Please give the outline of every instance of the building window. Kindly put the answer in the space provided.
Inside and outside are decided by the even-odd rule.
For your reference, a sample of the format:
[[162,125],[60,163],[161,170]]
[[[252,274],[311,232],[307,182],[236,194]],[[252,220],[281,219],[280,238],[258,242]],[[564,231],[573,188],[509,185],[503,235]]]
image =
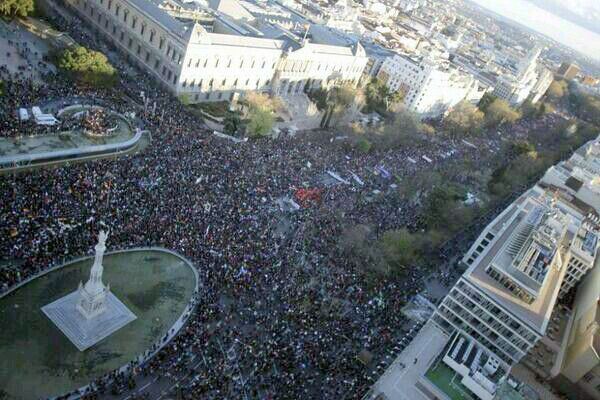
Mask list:
[[244,60],[242,59],[240,63],[240,68],[243,68]]
[[198,86],[201,90],[202,89],[202,85],[203,81],[202,79],[198,82]]
[[205,69],[207,67],[208,59],[206,59],[203,66]]
[[131,49],[132,45],[132,38],[129,38],[128,41],[128,49]]
[[112,5],[113,1],[112,0],[108,0],[107,10],[108,9],[110,12]]
[[198,59],[195,65],[195,68],[199,68],[200,60],[201,59]]
[[197,101],[199,100],[199,95],[197,94],[196,93],[194,98],[196,102]]
[[219,61],[219,60],[217,57],[215,64],[215,68],[218,67]]
[[156,31],[152,30],[150,31],[150,35],[149,39],[150,43],[154,43],[153,42],[155,36],[155,32]]
[[213,86],[213,80],[212,78],[209,82],[209,88],[212,88]]
[[116,27],[117,26],[113,25],[112,34],[115,35],[116,35]]
[[228,62],[227,68],[230,68],[231,66],[232,61],[230,58]]
[[222,84],[223,87],[226,86],[226,79],[223,79]]
[[137,49],[137,55],[139,56],[141,53],[141,45],[138,44]]
[[137,24],[137,17],[134,16],[132,19],[132,29],[135,29]]
[[158,69],[160,65],[160,62],[158,58],[157,60],[156,58],[154,68],[155,70],[159,70]]
[[205,95],[206,100],[210,99],[210,92],[206,93],[206,97]]
[[219,92],[218,94],[218,98],[219,100],[222,99],[222,92]]
[[258,89],[260,86],[260,77],[257,81],[256,86]]
[[266,61],[263,61],[262,64],[261,68],[264,69],[266,64]]
[[123,42],[124,40],[124,34],[123,30],[120,34],[120,41]]
[[182,88],[183,86],[184,88],[188,85],[187,84],[186,80],[183,80],[182,84]]
[[109,29],[108,28],[109,21],[108,20],[109,19],[105,20],[105,29]]
[[150,52],[148,51],[147,50],[145,58],[145,61],[147,64],[150,58]]
[[141,26],[141,30],[140,32],[141,36],[143,36],[145,32],[146,25],[144,22]]
[[162,50],[164,46],[165,42],[165,39],[161,37],[159,41],[159,50]]
[[235,79],[235,80],[233,84],[233,88],[237,88],[238,80],[239,79]]
[[125,23],[127,23],[128,14],[129,12],[128,10],[124,10],[123,17],[124,24]]
[[116,5],[115,14],[116,17],[119,17],[120,11],[120,6],[118,5]]

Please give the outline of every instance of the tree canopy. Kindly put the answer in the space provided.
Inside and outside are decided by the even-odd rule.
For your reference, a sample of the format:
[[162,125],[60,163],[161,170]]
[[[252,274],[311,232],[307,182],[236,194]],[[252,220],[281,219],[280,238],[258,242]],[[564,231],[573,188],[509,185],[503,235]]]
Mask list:
[[559,99],[565,96],[565,95],[568,91],[568,84],[566,81],[562,80],[554,80],[548,88],[546,95],[553,99]]
[[497,96],[493,95],[490,93],[485,93],[482,97],[478,104],[478,108],[483,112],[485,113],[487,110],[490,104],[492,104],[497,98]]
[[18,17],[24,17],[28,15],[34,11],[34,0],[0,0],[0,15],[11,18]]
[[595,96],[575,91],[572,91],[569,96],[571,111],[580,118],[596,125],[600,125],[600,98]]
[[105,55],[99,52],[88,49],[82,46],[64,50],[59,56],[58,61],[58,67],[70,74],[79,82],[88,85],[96,87],[109,87],[115,84],[117,80],[117,73],[110,63]]
[[267,136],[270,132],[273,126],[274,122],[274,116],[270,110],[262,109],[252,109],[249,114],[249,121],[247,126],[247,130],[250,135],[254,137],[258,137]]
[[366,86],[364,90],[366,107],[365,105],[365,112],[369,113],[370,112],[376,111],[383,114],[389,110],[395,105],[400,104],[404,98],[404,93],[400,91],[391,92],[385,84],[380,80],[374,77]]
[[513,123],[521,118],[521,114],[517,111],[512,108],[505,100],[499,99],[495,99],[487,108],[485,112],[485,124],[488,126],[496,126],[501,125],[507,123]]
[[479,133],[483,127],[484,119],[484,113],[469,102],[463,101],[453,108],[453,110],[448,114],[444,120],[444,125],[448,132],[454,135],[473,135]]
[[246,127],[246,131],[250,136],[257,137],[265,136],[270,133],[275,121],[274,111],[279,105],[277,100],[265,94],[259,93],[251,92],[246,94],[245,99],[248,105],[248,123]]

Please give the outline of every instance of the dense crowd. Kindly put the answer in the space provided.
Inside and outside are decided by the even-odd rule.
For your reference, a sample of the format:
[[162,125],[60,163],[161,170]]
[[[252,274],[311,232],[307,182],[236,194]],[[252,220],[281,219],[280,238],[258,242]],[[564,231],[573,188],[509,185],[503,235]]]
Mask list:
[[[393,177],[405,178],[424,168],[444,168],[460,158],[484,166],[495,144],[479,143],[480,152],[459,141],[432,141],[405,148],[359,155],[329,140],[336,135],[329,132],[315,132],[271,140],[237,143],[215,136],[177,102],[139,74],[132,80],[130,67],[120,66],[123,76],[119,91],[129,96],[80,89],[54,77],[41,87],[24,78],[4,76],[8,95],[0,99],[0,131],[3,136],[16,136],[23,132],[13,113],[17,105],[32,106],[41,100],[85,96],[101,99],[118,112],[135,111],[154,137],[151,145],[143,153],[0,177],[0,254],[5,261],[0,273],[0,293],[62,260],[90,253],[102,224],[110,226],[109,249],[156,245],[177,251],[192,261],[200,273],[202,285],[195,313],[175,338],[147,363],[131,366],[137,377],[115,372],[98,379],[93,386],[101,394],[135,385],[135,380],[149,376],[180,383],[179,390],[184,399],[250,398],[275,399],[330,399],[359,398],[369,385],[357,356],[364,348],[379,358],[408,324],[399,311],[404,301],[422,287],[422,271],[414,268],[403,276],[377,281],[365,281],[365,270],[349,267],[337,243],[344,226],[359,224],[374,225],[376,235],[393,228],[419,225],[419,208],[396,194]],[[292,198],[297,188],[320,189],[319,201],[306,202],[300,210],[283,212],[276,204],[281,197]],[[157,103],[159,112],[149,112],[131,99],[143,90],[147,99]],[[67,26],[77,41],[105,46],[74,26]],[[337,180],[329,171],[347,181]]]

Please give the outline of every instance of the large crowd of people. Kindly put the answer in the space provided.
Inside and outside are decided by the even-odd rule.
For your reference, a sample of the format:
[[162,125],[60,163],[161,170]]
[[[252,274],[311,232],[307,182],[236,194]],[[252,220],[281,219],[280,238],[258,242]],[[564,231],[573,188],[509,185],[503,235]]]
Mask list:
[[[479,152],[459,141],[448,140],[361,155],[329,141],[333,134],[322,132],[239,143],[217,137],[179,103],[147,79],[123,64],[119,91],[91,91],[64,82],[58,77],[49,77],[45,86],[34,85],[30,80],[0,71],[6,95],[0,98],[0,136],[21,136],[23,127],[17,122],[14,111],[20,105],[32,106],[41,100],[81,96],[96,97],[120,112],[135,111],[144,127],[152,132],[152,145],[138,154],[16,174],[0,176],[0,258],[0,293],[56,263],[90,253],[102,224],[110,226],[109,249],[158,245],[178,252],[191,260],[200,273],[202,284],[194,314],[176,337],[149,361],[131,368],[135,376],[114,372],[95,381],[88,399],[130,387],[150,375],[179,385],[176,389],[184,399],[252,398],[271,399],[328,399],[361,398],[369,384],[357,354],[366,349],[379,358],[408,324],[399,311],[402,304],[422,287],[423,271],[414,268],[402,276],[378,281],[365,281],[365,270],[348,266],[337,242],[345,225],[370,224],[378,235],[389,229],[418,225],[420,208],[393,194],[396,180],[424,168],[442,168],[461,158],[487,164],[485,142]],[[281,197],[291,198],[298,188],[320,189],[318,201],[309,201],[296,211],[282,211],[276,204]],[[91,34],[63,21],[73,37],[82,42],[106,46]],[[161,111],[151,112],[135,103],[141,91]],[[347,182],[333,178],[331,172]]]

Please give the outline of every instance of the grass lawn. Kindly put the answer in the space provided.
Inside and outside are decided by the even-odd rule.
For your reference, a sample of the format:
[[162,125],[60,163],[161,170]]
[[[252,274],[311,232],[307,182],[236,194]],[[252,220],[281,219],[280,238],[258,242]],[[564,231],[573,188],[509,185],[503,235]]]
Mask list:
[[473,400],[475,399],[468,394],[468,390],[460,383],[459,378],[454,371],[441,361],[429,369],[425,375],[434,385],[448,396],[451,400]]
[[229,102],[225,101],[218,102],[214,102],[198,103],[193,106],[201,109],[205,112],[216,117],[224,117],[229,109]]

